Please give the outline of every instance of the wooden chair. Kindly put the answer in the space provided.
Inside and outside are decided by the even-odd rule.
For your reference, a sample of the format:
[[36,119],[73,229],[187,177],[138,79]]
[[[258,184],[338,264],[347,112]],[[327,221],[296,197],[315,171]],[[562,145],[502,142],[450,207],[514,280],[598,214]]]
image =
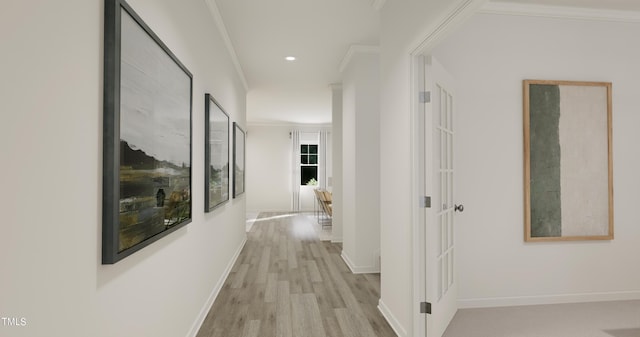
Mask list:
[[319,217],[319,222],[321,222],[323,227],[332,225],[332,194],[325,190],[318,190],[317,194],[319,199],[319,204],[322,210],[323,215],[322,222]]
[[318,189],[314,189],[314,193],[315,197],[314,202],[314,215],[315,215],[318,220],[319,218],[320,213],[322,210],[320,193],[320,190]]

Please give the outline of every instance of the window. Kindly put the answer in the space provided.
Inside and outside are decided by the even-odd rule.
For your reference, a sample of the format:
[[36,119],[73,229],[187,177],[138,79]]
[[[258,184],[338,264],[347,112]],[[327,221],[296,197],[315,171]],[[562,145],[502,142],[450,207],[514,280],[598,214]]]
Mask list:
[[300,161],[301,165],[301,185],[317,185],[318,173],[318,145],[314,144],[303,144],[300,151],[301,155]]

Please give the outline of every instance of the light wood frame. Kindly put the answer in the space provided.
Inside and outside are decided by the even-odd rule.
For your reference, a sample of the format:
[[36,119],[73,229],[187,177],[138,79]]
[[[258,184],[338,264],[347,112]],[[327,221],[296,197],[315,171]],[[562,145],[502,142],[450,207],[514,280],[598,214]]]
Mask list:
[[[523,80],[523,86],[524,164],[524,215],[525,229],[524,238],[526,242],[570,241],[587,240],[610,240],[614,239],[613,202],[613,176],[612,153],[612,84],[608,82],[586,82],[539,80]],[[606,114],[606,125],[597,125],[598,132],[607,132],[602,142],[606,142],[606,159],[606,176],[597,175],[601,182],[606,181],[606,200],[602,200],[606,205],[598,204],[603,208],[607,208],[607,216],[608,224],[603,224],[601,230],[606,226],[607,233],[576,235],[532,236],[532,174],[531,170],[532,158],[532,134],[540,131],[531,131],[531,109],[536,107],[532,106],[531,93],[532,85],[544,85],[561,87],[565,86],[582,87],[600,87],[606,91],[606,105],[601,112]],[[583,130],[582,134],[591,135],[593,130]],[[581,97],[582,102],[589,101],[590,96]],[[558,156],[562,161],[562,152],[558,151]],[[558,200],[559,206],[555,206],[562,209],[562,203]],[[557,191],[559,200],[561,197],[561,191]],[[553,152],[546,149],[541,153]],[[561,115],[560,110],[558,106],[558,115]],[[558,148],[560,148],[560,141],[558,140]],[[562,132],[558,126],[558,133]],[[562,219],[560,225],[562,229]],[[574,126],[572,131],[576,130]]]

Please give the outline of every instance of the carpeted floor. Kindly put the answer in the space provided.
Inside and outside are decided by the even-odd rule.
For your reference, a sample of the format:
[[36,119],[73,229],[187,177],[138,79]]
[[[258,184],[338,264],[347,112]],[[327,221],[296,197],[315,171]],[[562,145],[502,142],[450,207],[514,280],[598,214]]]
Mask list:
[[457,313],[443,337],[589,337],[640,337],[640,301],[630,301],[605,302],[570,304],[544,305],[473,309],[461,309]]

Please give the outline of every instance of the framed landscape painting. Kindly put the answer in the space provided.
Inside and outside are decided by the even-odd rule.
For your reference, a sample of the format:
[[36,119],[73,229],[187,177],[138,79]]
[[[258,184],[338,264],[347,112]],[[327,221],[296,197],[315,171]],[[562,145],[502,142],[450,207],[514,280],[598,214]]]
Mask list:
[[233,192],[233,196],[234,198],[240,195],[245,192],[245,133],[243,129],[234,121],[234,129],[233,133],[234,143],[233,157],[234,167]]
[[205,94],[205,212],[209,212],[229,200],[229,137],[230,133],[229,122],[229,117],[211,94]]
[[192,75],[186,68],[124,0],[105,0],[104,65],[104,95],[103,170],[103,221],[102,264],[113,264],[191,222],[191,135]]
[[613,239],[612,119],[612,85],[607,82],[582,82],[535,80],[525,80],[523,84],[524,94],[524,153],[525,241],[609,240]]

